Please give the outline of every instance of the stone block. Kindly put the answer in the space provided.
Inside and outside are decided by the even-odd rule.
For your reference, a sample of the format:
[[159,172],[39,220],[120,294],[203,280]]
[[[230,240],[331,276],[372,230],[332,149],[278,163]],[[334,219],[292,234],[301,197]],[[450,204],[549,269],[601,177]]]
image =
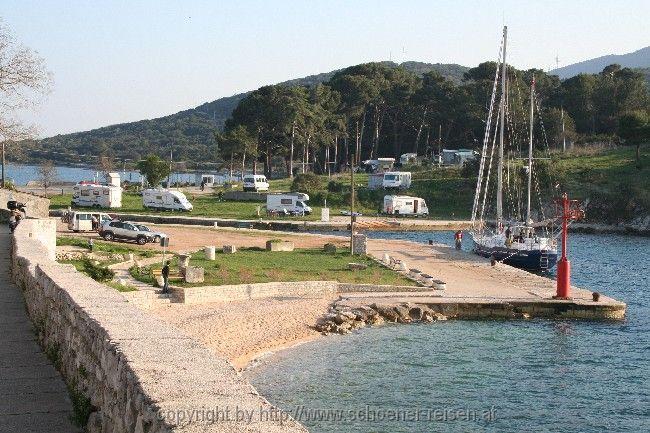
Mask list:
[[237,250],[235,245],[223,245],[223,253],[226,254],[232,254],[236,253]]
[[204,252],[207,260],[214,260],[216,259],[215,250],[215,246],[205,246],[204,248]]
[[367,255],[367,236],[360,234],[355,234],[352,241],[353,243],[353,255]]
[[275,252],[286,251],[294,251],[294,243],[289,241],[278,241],[270,240],[266,242],[266,250]]
[[179,267],[181,268],[185,268],[189,266],[189,261],[191,256],[187,254],[180,254],[178,255],[179,259]]
[[367,269],[367,265],[366,264],[358,263],[348,263],[348,268],[353,271],[363,270]]
[[187,266],[185,269],[185,282],[190,283],[197,283],[204,282],[204,268],[200,267],[195,267]]

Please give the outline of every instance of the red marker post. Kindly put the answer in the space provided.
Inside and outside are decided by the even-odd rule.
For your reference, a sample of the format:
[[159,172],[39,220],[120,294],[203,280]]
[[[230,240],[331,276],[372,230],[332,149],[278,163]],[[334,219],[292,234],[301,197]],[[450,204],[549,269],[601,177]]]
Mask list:
[[569,200],[568,195],[564,193],[561,200],[555,203],[561,205],[561,214],[557,216],[562,219],[562,255],[557,264],[557,291],[554,299],[570,299],[570,262],[567,258],[567,251],[568,229],[569,221],[581,219],[584,217],[584,212],[581,208],[578,200]]

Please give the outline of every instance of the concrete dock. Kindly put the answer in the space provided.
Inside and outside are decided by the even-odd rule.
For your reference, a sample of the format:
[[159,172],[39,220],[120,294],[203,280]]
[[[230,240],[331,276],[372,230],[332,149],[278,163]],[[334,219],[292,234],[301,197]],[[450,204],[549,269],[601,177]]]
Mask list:
[[437,310],[452,313],[454,317],[463,318],[511,317],[516,316],[531,317],[590,319],[624,319],[626,307],[624,303],[601,294],[599,300],[595,303],[591,291],[572,286],[570,300],[553,300],[556,290],[556,281],[499,263],[493,267],[487,259],[442,245],[431,246],[407,241],[394,241],[368,240],[368,252],[378,260],[383,260],[385,254],[402,263],[409,269],[416,269],[446,283],[446,290],[427,289],[416,293],[355,293],[343,294],[339,304],[352,307],[373,304],[391,304],[410,303],[440,306]]

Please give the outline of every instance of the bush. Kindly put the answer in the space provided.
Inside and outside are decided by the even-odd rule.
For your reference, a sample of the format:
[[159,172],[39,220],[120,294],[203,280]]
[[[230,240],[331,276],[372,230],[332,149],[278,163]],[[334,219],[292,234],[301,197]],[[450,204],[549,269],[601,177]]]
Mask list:
[[343,191],[343,184],[334,180],[332,180],[328,183],[327,190],[330,192],[339,193]]
[[84,272],[96,281],[101,282],[110,281],[114,276],[114,271],[104,267],[96,265],[90,260],[86,259],[84,261],[83,268]]
[[316,191],[322,189],[322,181],[321,177],[312,173],[303,173],[305,174],[300,174],[295,177],[291,186],[291,191],[296,192],[302,192],[307,193]]

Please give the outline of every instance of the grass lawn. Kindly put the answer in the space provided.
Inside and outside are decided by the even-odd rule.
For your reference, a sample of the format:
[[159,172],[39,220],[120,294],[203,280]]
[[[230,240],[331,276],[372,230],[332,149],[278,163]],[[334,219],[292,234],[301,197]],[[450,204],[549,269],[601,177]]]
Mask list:
[[[334,280],[346,283],[359,283],[414,286],[415,283],[365,257],[351,257],[348,252],[327,253],[319,249],[298,249],[291,252],[271,252],[258,248],[241,248],[234,254],[225,254],[217,252],[215,261],[206,260],[203,252],[194,253],[190,260],[190,265],[205,268],[205,282],[200,284],[174,283],[185,287],[269,282],[278,281],[303,281]],[[135,278],[147,283],[153,283],[149,268],[144,267],[139,274],[135,268],[131,268],[131,275]],[[367,270],[350,271],[346,265],[351,262],[368,264]],[[177,261],[172,259],[171,268],[177,267]],[[158,269],[162,266],[158,264],[152,267]]]

